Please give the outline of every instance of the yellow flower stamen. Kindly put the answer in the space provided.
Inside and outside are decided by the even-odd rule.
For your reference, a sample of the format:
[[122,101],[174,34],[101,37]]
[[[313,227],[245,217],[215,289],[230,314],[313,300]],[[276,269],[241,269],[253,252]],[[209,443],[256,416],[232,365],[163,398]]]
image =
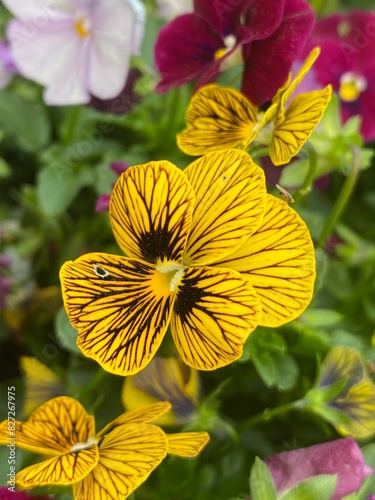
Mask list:
[[357,100],[361,93],[366,89],[367,85],[366,79],[361,76],[356,74],[352,72],[347,72],[340,78],[340,82],[339,95],[342,100],[347,102],[351,102]]
[[177,292],[177,289],[184,271],[184,266],[180,264],[172,262],[165,262],[167,263],[158,264],[156,267],[156,271],[161,274],[166,276],[169,286],[169,292]]
[[90,32],[87,20],[83,18],[79,18],[75,23],[75,29],[78,35],[82,38],[88,37],[87,36],[91,33]]
[[224,47],[217,50],[214,55],[214,59],[217,60],[222,58],[231,50],[235,47],[236,43],[236,39],[233,35],[229,35],[225,37],[224,42]]

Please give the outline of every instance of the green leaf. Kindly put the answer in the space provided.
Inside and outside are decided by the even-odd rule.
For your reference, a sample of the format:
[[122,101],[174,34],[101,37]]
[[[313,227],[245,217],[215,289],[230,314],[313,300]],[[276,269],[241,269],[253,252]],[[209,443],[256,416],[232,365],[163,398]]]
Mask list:
[[50,126],[48,116],[45,108],[42,103],[26,99],[15,93],[7,90],[0,91],[0,125],[6,134],[12,137],[18,146],[23,150],[33,152],[39,150],[49,142],[50,136]]
[[337,479],[337,475],[317,475],[300,482],[284,494],[279,497],[279,500],[330,500],[336,486]]
[[8,177],[11,173],[11,169],[7,162],[1,157],[0,158],[0,178],[4,178]]
[[268,467],[260,458],[256,457],[253,465],[251,469],[249,485],[250,485],[250,489],[252,500],[277,500],[277,494],[272,476]]
[[276,370],[277,376],[275,382],[275,386],[281,391],[286,391],[291,389],[295,386],[298,379],[299,373],[299,369],[297,364],[293,357],[289,355],[287,355],[277,359],[276,364]]
[[245,356],[241,360],[251,359],[259,375],[268,387],[275,385],[278,375],[278,367],[279,359],[285,355],[287,347],[284,338],[271,329],[259,327],[251,334],[245,346],[244,352]]
[[309,309],[304,312],[302,316],[303,322],[312,326],[317,327],[325,327],[334,325],[338,323],[343,319],[343,315],[335,310],[315,308],[316,309]]
[[70,323],[69,319],[65,310],[64,307],[61,307],[56,315],[55,320],[55,330],[57,339],[61,347],[76,355],[82,356],[82,354],[76,343],[78,332]]
[[78,194],[82,187],[92,184],[93,180],[93,173],[87,166],[80,167],[54,162],[40,171],[37,178],[37,193],[39,202],[42,210],[46,215],[55,216],[62,214]]

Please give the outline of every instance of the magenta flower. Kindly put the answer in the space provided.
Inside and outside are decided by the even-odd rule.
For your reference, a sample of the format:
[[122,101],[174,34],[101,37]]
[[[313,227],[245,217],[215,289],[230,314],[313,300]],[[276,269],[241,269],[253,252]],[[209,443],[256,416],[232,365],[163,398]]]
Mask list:
[[242,48],[242,58],[245,62],[245,69],[242,90],[254,104],[260,105],[271,99],[279,88],[284,84],[292,63],[302,48],[313,26],[314,20],[314,13],[305,0],[247,0],[231,2],[224,0],[195,0],[193,13],[179,16],[161,30],[155,45],[155,61],[162,78],[156,88],[160,93],[197,79],[199,85],[206,83],[220,71],[226,68]]
[[[104,212],[109,210],[110,200],[110,194],[103,194],[98,197],[98,198],[96,202],[95,209],[96,212]],[[118,177],[125,171],[129,168],[129,164],[126,163],[122,161],[117,161],[112,163],[108,166],[116,173]]]
[[345,496],[357,491],[366,477],[373,473],[373,469],[365,464],[361,449],[353,438],[345,438],[304,448],[278,453],[265,458],[265,462],[269,468],[273,477],[277,491],[281,493],[289,490],[296,484],[310,477],[323,474],[328,474],[337,475],[337,482],[335,491],[330,500],[339,500]]
[[0,487],[0,500],[52,500],[53,497],[49,496],[42,496],[44,497],[30,495],[30,494],[24,491],[13,491],[9,489],[7,488],[9,487]]
[[360,115],[362,119],[361,132],[365,142],[375,139],[375,81],[375,12],[363,11],[353,11],[347,14],[336,14],[328,17],[318,22],[310,38],[307,49],[317,45],[321,46],[321,54],[314,66],[316,77],[320,84],[324,86],[331,83],[335,92],[340,96],[342,118],[344,122],[354,115]]
[[108,1],[94,0],[67,0],[53,3],[48,0],[3,0],[6,6],[17,19],[10,22],[7,32],[13,58],[18,69],[23,76],[37,82],[46,87],[44,97],[47,104],[58,105],[86,103],[90,101],[92,95],[102,99],[109,99],[118,95],[125,85],[131,54],[136,52],[139,48],[143,23],[141,3],[128,0],[112,0]]

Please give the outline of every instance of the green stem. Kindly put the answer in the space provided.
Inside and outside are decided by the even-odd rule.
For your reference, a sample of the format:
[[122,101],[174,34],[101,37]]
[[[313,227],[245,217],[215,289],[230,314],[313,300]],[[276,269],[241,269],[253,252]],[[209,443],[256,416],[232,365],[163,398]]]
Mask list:
[[291,410],[296,409],[302,407],[304,400],[299,400],[271,409],[266,409],[261,413],[253,416],[241,423],[238,427],[238,433],[261,422],[266,422],[274,417],[285,413]]
[[318,160],[315,148],[312,144],[307,142],[303,148],[307,153],[309,158],[309,164],[307,172],[304,180],[301,186],[293,195],[294,201],[297,202],[304,197],[312,190],[312,186],[314,181],[317,167],[317,160]]
[[360,149],[356,146],[352,145],[353,161],[350,170],[339,195],[328,218],[325,223],[318,242],[318,247],[324,248],[325,245],[328,238],[345,209],[349,201],[354,189],[358,176],[360,168]]
[[101,368],[98,369],[98,370],[92,378],[89,383],[88,383],[80,389],[77,391],[77,395],[75,397],[80,400],[82,398],[94,390],[100,385],[103,380],[107,375],[107,372]]
[[69,145],[73,140],[76,132],[76,128],[81,111],[82,107],[83,106],[76,105],[78,106],[75,106],[71,109],[69,117],[67,126],[64,134],[63,135],[63,142],[65,145]]

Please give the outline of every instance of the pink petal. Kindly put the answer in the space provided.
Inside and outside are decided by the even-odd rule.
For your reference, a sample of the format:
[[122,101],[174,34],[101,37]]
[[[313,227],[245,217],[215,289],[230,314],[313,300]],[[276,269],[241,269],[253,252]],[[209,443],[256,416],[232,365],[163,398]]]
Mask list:
[[90,97],[85,87],[85,76],[87,45],[88,40],[79,38],[76,34],[72,20],[68,16],[64,20],[52,21],[37,30],[32,22],[13,20],[8,27],[8,34],[13,58],[21,74],[47,87],[45,94],[46,103],[54,105],[83,103],[88,102]]
[[53,3],[49,0],[3,0],[2,2],[9,11],[16,17],[22,19],[28,19],[32,21],[36,27],[40,26],[46,19],[50,19],[53,14],[59,10],[51,4]]
[[345,496],[357,491],[368,474],[372,472],[364,462],[362,452],[353,437],[334,441],[312,446],[306,448],[282,452],[265,458],[265,462],[268,466],[272,474],[278,492],[285,492],[301,481],[310,477],[321,474],[337,474],[338,478],[336,488],[331,500],[339,500]]

